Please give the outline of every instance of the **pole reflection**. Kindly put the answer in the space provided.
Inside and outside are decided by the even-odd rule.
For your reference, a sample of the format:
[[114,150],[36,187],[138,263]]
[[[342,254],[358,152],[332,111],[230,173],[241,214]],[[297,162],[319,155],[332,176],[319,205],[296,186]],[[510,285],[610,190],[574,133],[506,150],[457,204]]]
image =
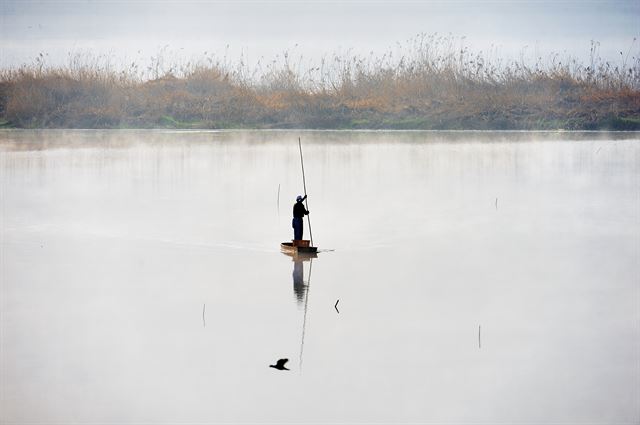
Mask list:
[[[301,337],[299,361],[300,369],[300,373],[302,373],[304,345],[308,307],[308,306],[312,267],[314,258],[317,258],[317,254],[303,254],[282,252],[291,257],[294,264],[292,273],[294,297],[296,300],[298,306],[304,305],[304,312]],[[308,279],[305,284],[304,277],[304,263],[309,262],[309,272]]]

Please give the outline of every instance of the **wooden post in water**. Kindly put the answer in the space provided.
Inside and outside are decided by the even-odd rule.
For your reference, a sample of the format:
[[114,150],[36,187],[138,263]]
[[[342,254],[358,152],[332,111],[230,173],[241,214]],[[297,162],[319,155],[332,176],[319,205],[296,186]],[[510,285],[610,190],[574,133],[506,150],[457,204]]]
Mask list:
[[280,188],[280,184],[278,185],[277,200],[277,204],[278,218],[280,215],[279,208],[279,204]]
[[[302,150],[301,145],[301,140],[299,137],[299,149],[301,161],[303,180],[303,184],[305,199],[305,206],[308,211],[308,201],[306,198],[307,194],[306,189],[306,181],[304,167]],[[310,217],[311,216],[307,215],[309,231],[311,246],[314,246],[310,221]]]

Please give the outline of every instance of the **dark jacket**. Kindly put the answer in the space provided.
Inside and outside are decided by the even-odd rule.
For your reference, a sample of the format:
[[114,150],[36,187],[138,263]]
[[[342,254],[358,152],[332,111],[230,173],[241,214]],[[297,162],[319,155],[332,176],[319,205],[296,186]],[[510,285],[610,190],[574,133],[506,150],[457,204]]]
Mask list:
[[305,205],[301,202],[296,202],[293,207],[293,217],[296,218],[302,218],[309,213],[304,206]]

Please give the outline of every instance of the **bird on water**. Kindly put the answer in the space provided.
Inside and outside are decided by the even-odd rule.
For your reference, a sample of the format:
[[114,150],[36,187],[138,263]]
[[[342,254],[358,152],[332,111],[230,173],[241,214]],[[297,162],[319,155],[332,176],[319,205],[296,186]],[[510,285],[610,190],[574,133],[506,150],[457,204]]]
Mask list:
[[288,361],[289,360],[285,358],[283,359],[279,359],[276,363],[275,365],[269,365],[269,367],[275,368],[279,370],[290,370],[284,366]]

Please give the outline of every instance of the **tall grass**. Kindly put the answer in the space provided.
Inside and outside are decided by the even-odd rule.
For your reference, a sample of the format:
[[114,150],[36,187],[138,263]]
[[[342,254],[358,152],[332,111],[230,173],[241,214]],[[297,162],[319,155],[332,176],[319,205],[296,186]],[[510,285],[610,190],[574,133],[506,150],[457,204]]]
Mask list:
[[32,65],[0,70],[0,117],[10,125],[21,127],[73,127],[96,128],[124,127],[285,128],[414,128],[437,129],[591,129],[595,128],[640,129],[640,55],[631,49],[621,53],[618,63],[603,61],[598,54],[598,43],[592,42],[589,63],[555,55],[530,61],[520,60],[507,62],[480,52],[471,52],[460,38],[422,34],[381,55],[334,54],[315,63],[305,63],[303,56],[288,52],[269,62],[260,61],[250,68],[242,59],[232,62],[210,56],[180,65],[167,63],[163,50],[145,67],[133,62],[124,69],[113,66],[110,58],[82,55],[70,56],[67,66],[48,66],[42,54]]

